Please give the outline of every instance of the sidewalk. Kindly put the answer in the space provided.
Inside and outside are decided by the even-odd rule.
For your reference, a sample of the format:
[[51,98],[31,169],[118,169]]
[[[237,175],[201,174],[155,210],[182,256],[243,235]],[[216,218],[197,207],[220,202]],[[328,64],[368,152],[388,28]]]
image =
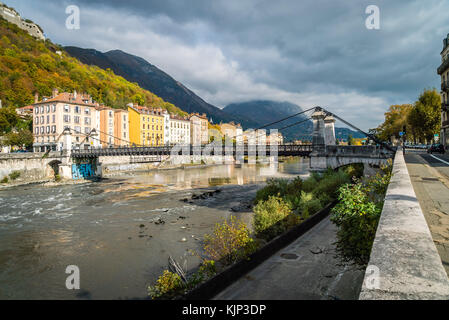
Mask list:
[[263,263],[220,293],[213,299],[226,300],[240,300],[244,299],[253,300],[265,299],[270,300],[297,300],[320,299],[328,300],[341,299],[358,299],[364,276],[364,270],[359,270],[352,266],[340,265],[340,261],[335,258],[336,252],[333,244],[336,240],[336,227],[330,222],[329,217],[325,219],[291,244],[271,257]]
[[[449,166],[441,162],[427,154],[406,154],[405,158],[414,190],[418,199],[428,225],[433,239],[447,274],[449,275]],[[449,162],[448,157],[436,154],[435,156]]]

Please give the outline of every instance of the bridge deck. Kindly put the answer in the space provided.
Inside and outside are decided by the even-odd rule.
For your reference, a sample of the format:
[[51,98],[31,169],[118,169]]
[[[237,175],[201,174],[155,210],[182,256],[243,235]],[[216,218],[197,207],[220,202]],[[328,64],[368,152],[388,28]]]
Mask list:
[[[245,156],[252,155],[256,156],[263,155],[270,156],[270,153],[274,155],[270,150],[270,146],[259,145],[220,147],[209,145],[201,146],[183,145],[185,146],[173,147],[129,147],[111,148],[99,149],[77,150],[72,150],[71,158],[92,158],[102,156],[131,156],[168,155],[196,155],[200,154],[221,155],[231,155],[235,156],[238,153],[243,154]],[[279,156],[309,156],[312,151],[312,145],[279,145],[274,147],[274,152]]]

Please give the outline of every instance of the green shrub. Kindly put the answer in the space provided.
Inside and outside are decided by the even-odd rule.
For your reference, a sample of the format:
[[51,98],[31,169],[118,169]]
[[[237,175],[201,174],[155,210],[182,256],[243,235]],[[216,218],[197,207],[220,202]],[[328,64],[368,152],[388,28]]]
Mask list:
[[56,174],[55,176],[55,180],[56,182],[60,182],[61,180],[61,178],[59,174]]
[[5,176],[0,182],[1,183],[8,183],[9,181],[8,177]]
[[15,180],[20,177],[21,174],[20,171],[13,171],[9,176],[11,180]]
[[307,219],[307,218],[321,210],[323,207],[319,199],[315,198],[313,198],[313,199],[303,204],[302,209],[301,215],[303,219]]
[[336,224],[339,228],[337,232],[337,249],[344,261],[353,261],[360,265],[366,265],[369,261],[370,254],[381,212],[381,207],[369,199],[366,193],[366,188],[360,183],[352,185],[348,184],[343,186],[339,189],[338,203],[332,210],[331,221]]
[[258,237],[260,237],[266,240],[270,240],[280,234],[286,231],[290,227],[299,223],[300,221],[299,216],[293,213],[289,204],[281,198],[276,196],[270,196],[268,200],[263,202],[260,202],[255,206],[253,220],[254,229]]
[[313,191],[316,196],[318,197],[323,194],[327,195],[334,200],[337,196],[337,191],[339,187],[345,184],[350,182],[350,176],[342,170],[338,170],[340,171],[324,174],[323,179],[318,182],[317,185]]
[[341,170],[342,170],[349,175],[349,177],[358,179],[362,177],[364,172],[364,164],[358,163],[356,164],[347,165],[341,168]]
[[185,286],[180,276],[167,270],[164,270],[163,274],[159,277],[154,286],[148,286],[148,292],[149,296],[153,299],[164,298],[168,298],[172,297],[177,294],[182,292],[184,290]]
[[256,242],[250,236],[250,232],[246,225],[240,220],[232,216],[229,222],[225,221],[220,224],[216,224],[213,233],[205,235],[205,244],[204,249],[207,255],[214,260],[222,262],[225,265],[229,265],[244,258],[256,250],[257,248]]
[[285,179],[270,179],[267,181],[267,185],[263,188],[257,191],[255,200],[255,204],[256,204],[261,201],[267,201],[270,196],[274,195],[283,196],[286,194],[288,187],[289,182]]
[[214,260],[204,260],[197,271],[190,276],[188,277],[186,286],[188,290],[191,290],[203,282],[212,277],[217,273],[217,269],[216,264]]
[[304,181],[303,182],[302,186],[302,190],[306,192],[311,192],[317,187],[318,183],[318,181],[316,177],[316,174],[313,174]]

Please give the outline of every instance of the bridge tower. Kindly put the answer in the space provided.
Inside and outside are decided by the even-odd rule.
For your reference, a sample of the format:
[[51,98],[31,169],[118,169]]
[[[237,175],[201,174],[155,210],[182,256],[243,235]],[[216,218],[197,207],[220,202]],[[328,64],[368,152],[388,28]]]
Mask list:
[[336,145],[335,127],[335,123],[336,121],[334,117],[330,115],[329,115],[324,119],[325,131],[325,145]]
[[332,146],[336,145],[335,132],[335,119],[331,116],[326,113],[321,107],[317,107],[311,117],[313,122],[312,152],[310,155],[310,167],[312,171],[322,171],[326,170],[328,166],[327,163],[326,146]]

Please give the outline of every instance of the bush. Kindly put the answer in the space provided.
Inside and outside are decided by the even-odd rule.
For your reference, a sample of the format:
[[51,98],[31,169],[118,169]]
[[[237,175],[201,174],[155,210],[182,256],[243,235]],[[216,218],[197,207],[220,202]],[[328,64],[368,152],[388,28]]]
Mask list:
[[229,222],[225,221],[221,224],[216,224],[213,233],[205,235],[205,244],[204,249],[207,255],[211,257],[214,260],[222,262],[225,265],[229,265],[244,258],[256,250],[257,248],[255,241],[250,236],[250,232],[246,225],[240,220],[232,216]]
[[11,180],[15,180],[20,177],[21,174],[20,171],[13,171],[9,176]]
[[348,261],[352,260],[360,265],[366,265],[369,261],[372,244],[374,240],[381,211],[380,205],[375,203],[368,198],[365,187],[360,183],[352,185],[348,184],[343,186],[339,189],[338,203],[332,210],[331,221],[336,224],[339,228],[337,232],[337,249],[344,261]]
[[324,174],[324,178],[317,183],[317,185],[313,191],[316,196],[318,197],[323,194],[327,195],[334,200],[337,196],[337,191],[339,187],[345,184],[350,182],[350,176],[343,171],[344,170],[340,170],[336,172],[326,173]]
[[0,182],[1,183],[8,183],[9,181],[8,177],[5,176]]
[[263,188],[257,191],[255,200],[255,204],[256,204],[261,201],[266,201],[269,197],[274,195],[283,197],[283,196],[287,194],[287,192],[289,185],[289,181],[285,179],[271,179],[267,181],[267,185]]
[[341,168],[344,172],[348,174],[350,178],[354,178],[358,179],[362,177],[364,172],[364,164],[358,163],[356,164],[347,165]]
[[276,236],[286,231],[290,227],[299,223],[300,221],[298,216],[292,212],[290,205],[281,198],[276,196],[270,196],[268,200],[257,204],[254,209],[253,223],[255,231],[258,237],[260,237],[266,240],[270,240]]
[[303,182],[302,186],[302,190],[306,192],[311,192],[317,187],[318,183],[317,174],[314,173],[308,178],[304,181]]
[[180,276],[165,269],[163,273],[157,280],[155,286],[149,286],[148,289],[149,296],[153,299],[163,298],[167,298],[172,297],[178,293],[181,293],[185,286]]

